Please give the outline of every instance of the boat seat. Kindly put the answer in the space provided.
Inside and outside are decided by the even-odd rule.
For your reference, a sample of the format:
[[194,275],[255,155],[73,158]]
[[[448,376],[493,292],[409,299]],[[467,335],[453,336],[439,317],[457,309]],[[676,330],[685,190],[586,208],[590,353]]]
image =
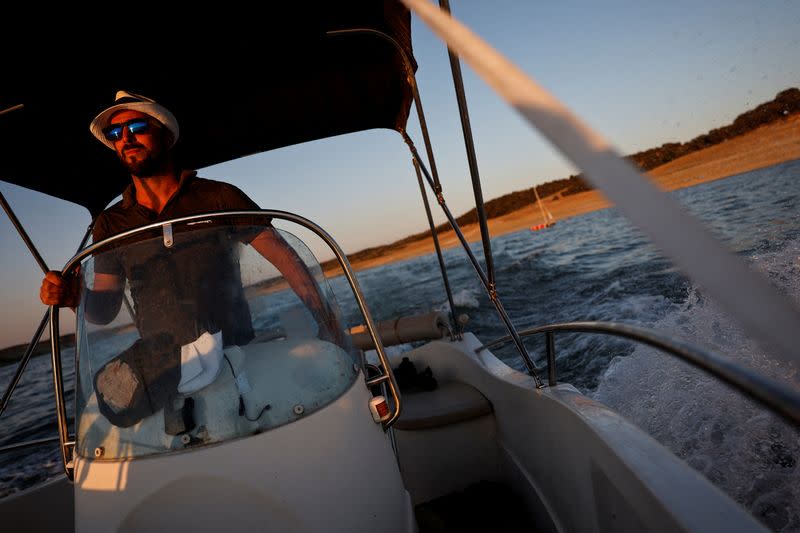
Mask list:
[[415,391],[402,394],[402,412],[394,427],[399,430],[420,430],[440,427],[477,418],[492,413],[492,405],[478,390],[470,385],[460,382],[442,382],[434,391]]

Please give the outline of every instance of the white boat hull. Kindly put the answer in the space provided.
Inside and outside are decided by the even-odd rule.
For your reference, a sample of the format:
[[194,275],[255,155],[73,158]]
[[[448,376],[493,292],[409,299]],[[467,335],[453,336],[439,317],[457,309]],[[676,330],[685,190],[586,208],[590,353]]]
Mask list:
[[[438,414],[437,425],[415,429],[395,429],[400,468],[386,436],[367,411],[368,393],[361,378],[335,403],[303,419],[262,434],[178,454],[117,463],[79,459],[76,472],[74,524],[78,531],[131,531],[182,527],[202,531],[229,528],[292,531],[416,531],[413,506],[483,481],[502,482],[522,499],[529,522],[544,531],[764,531],[763,527],[741,507],[678,458],[614,412],[583,395],[569,385],[537,389],[531,377],[510,368],[486,350],[474,353],[481,343],[469,333],[460,342],[434,341],[404,354],[420,369],[430,365],[444,395],[451,394],[448,383],[473,388],[488,401],[491,410],[452,423]],[[71,530],[72,507],[64,501],[70,493],[65,481],[54,482],[0,502],[0,515],[18,527]],[[82,476],[91,469],[93,479],[107,478],[108,487],[87,487]],[[430,401],[430,409],[446,410],[448,397],[441,402]],[[49,516],[29,510],[51,508],[55,498],[59,503]],[[415,416],[410,407],[400,420]]]

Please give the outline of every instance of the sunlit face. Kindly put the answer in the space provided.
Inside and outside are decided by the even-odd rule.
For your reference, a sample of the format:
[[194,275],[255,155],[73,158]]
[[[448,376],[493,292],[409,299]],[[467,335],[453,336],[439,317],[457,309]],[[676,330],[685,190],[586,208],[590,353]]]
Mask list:
[[127,128],[123,128],[122,138],[113,142],[114,149],[123,165],[127,168],[130,173],[139,177],[148,177],[162,168],[169,147],[168,142],[168,137],[160,123],[145,113],[131,110],[123,110],[113,115],[108,125],[123,124],[130,120],[138,118],[147,118],[153,127],[143,133],[133,134]]

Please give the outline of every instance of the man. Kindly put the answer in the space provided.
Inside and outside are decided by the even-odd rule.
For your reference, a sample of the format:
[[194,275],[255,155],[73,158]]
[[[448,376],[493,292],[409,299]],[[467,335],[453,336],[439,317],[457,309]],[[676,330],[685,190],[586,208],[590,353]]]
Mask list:
[[[156,410],[185,383],[186,348],[200,343],[225,345],[246,344],[254,337],[233,246],[237,240],[249,244],[276,267],[319,322],[321,336],[341,344],[342,332],[306,265],[275,229],[263,217],[258,221],[262,229],[255,235],[246,233],[233,235],[233,241],[221,237],[218,227],[193,232],[191,237],[177,239],[174,248],[167,250],[162,243],[136,243],[96,255],[92,288],[86,296],[85,314],[88,321],[103,324],[115,319],[120,309],[126,278],[129,282],[141,341],[124,357],[105,366],[95,379],[95,388],[104,389],[105,413],[117,425],[129,425],[142,417],[142,409],[125,410],[136,394],[148,399],[144,415]],[[211,211],[259,209],[238,187],[197,177],[179,167],[171,150],[179,136],[178,122],[169,110],[148,98],[120,90],[113,105],[99,114],[89,126],[94,136],[112,150],[130,173],[132,182],[124,192],[122,200],[99,215],[92,230],[94,243],[136,227],[183,216]],[[41,285],[40,298],[47,305],[76,307],[80,298],[78,280],[48,271]],[[158,391],[134,391],[132,387],[141,381]],[[182,352],[176,361],[175,350]]]

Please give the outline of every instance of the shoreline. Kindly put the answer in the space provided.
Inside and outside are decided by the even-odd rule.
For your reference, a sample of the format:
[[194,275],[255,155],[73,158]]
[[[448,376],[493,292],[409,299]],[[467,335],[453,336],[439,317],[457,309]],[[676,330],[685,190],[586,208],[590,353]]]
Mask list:
[[[665,191],[671,191],[721,179],[800,158],[800,115],[793,115],[782,121],[771,123],[739,136],[679,158],[653,169],[646,173],[658,187]],[[558,193],[542,198],[543,202],[552,214],[556,222],[613,206],[597,189],[563,197]],[[378,257],[352,262],[353,270],[359,271],[434,253],[435,249],[431,237],[426,237],[400,246]],[[525,208],[488,220],[489,231],[492,238],[515,232],[542,223],[541,211],[535,204]],[[447,249],[461,245],[453,230],[439,233],[440,248]],[[481,241],[479,224],[470,224],[462,227],[462,232],[469,243]],[[342,270],[336,266],[325,270],[326,274]]]
[[[665,191],[681,189],[794,160],[800,160],[800,114],[795,114],[785,119],[762,126],[754,130],[712,146],[689,154],[653,169],[646,173],[658,187]],[[556,222],[611,207],[611,203],[597,190],[591,190],[563,197],[558,193],[542,197],[543,202],[552,214]],[[350,261],[355,272],[435,253],[435,249],[430,236],[397,246],[380,256],[362,260]],[[541,224],[543,218],[536,204],[488,220],[490,235],[494,238]],[[18,361],[27,347],[26,343],[0,348],[0,368]],[[461,245],[452,229],[439,234],[441,249],[449,249]],[[481,241],[479,225],[474,223],[461,227],[466,240],[471,243]],[[259,292],[270,292],[289,287],[284,282],[274,286],[252,288],[248,290]],[[327,278],[344,274],[338,264],[323,269]],[[49,341],[41,341],[34,356],[49,353]]]

